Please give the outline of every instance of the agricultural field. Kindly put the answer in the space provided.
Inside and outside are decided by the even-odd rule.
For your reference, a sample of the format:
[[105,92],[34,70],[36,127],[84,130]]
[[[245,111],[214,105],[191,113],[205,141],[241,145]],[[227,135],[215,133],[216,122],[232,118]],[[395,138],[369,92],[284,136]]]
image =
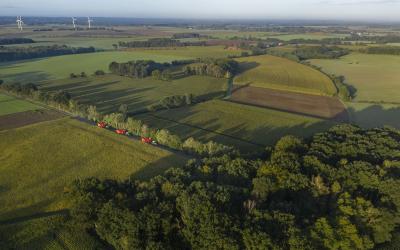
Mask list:
[[336,88],[332,82],[327,76],[312,68],[287,59],[268,55],[236,59],[240,62],[241,72],[234,79],[234,84],[241,85],[247,85],[257,87],[275,89],[289,91],[300,92],[309,94],[313,94],[333,96],[336,92]]
[[0,131],[0,149],[1,153],[0,158],[1,165],[0,186],[0,222],[44,212],[62,210],[69,206],[62,201],[64,187],[68,185],[75,179],[94,176],[100,178],[126,179],[131,176],[135,178],[145,178],[162,173],[167,167],[180,166],[187,161],[187,157],[153,147],[123,136],[119,136],[110,131],[101,129],[70,118],[64,118],[40,123],[24,127]]
[[277,90],[249,86],[247,87],[238,87],[232,94],[230,100],[235,102],[270,108],[293,113],[312,116],[325,119],[331,119],[337,121],[346,122],[348,121],[348,117],[345,106],[338,98],[318,95],[313,95]]
[[35,110],[41,109],[43,107],[34,104],[30,102],[18,99],[15,98],[8,95],[2,94],[0,92],[0,116],[16,113],[21,112]]
[[288,134],[297,135],[303,137],[309,136],[316,132],[323,131],[332,126],[335,122],[263,108],[239,104],[226,101],[215,100],[199,104],[194,106],[172,110],[159,111],[155,113],[138,116],[136,118],[141,119],[156,127],[166,128],[172,132],[177,134],[184,138],[193,137],[205,141],[213,140],[218,142],[237,146],[245,152],[256,150],[262,150],[267,146],[272,146],[282,136]]
[[374,102],[378,103],[382,102],[393,103],[400,103],[400,56],[388,55],[376,55],[353,53],[335,60],[325,59],[318,59],[310,60],[311,63],[322,68],[325,72],[337,75],[343,75],[346,79],[347,83],[355,87],[357,91],[354,101],[359,102]]
[[44,82],[39,86],[47,91],[64,90],[72,94],[73,97],[83,103],[95,105],[101,111],[107,113],[116,111],[121,104],[127,104],[130,112],[142,110],[148,106],[156,103],[165,97],[176,95],[192,94],[201,99],[206,99],[223,96],[227,88],[227,79],[216,78],[205,76],[190,76],[170,81],[155,80],[150,77],[142,79],[123,77],[109,74],[104,76],[72,79],[55,80]]
[[54,79],[61,79],[69,77],[69,73],[79,73],[83,71],[90,74],[97,70],[103,70],[108,71],[108,66],[112,61],[123,62],[134,60],[153,60],[159,62],[170,62],[174,60],[181,60],[208,57],[225,57],[229,55],[239,55],[241,51],[233,51],[227,50],[222,46],[213,46],[211,47],[191,47],[171,49],[140,49],[125,51],[118,51],[91,53],[87,54],[68,55],[22,61],[10,62],[0,64],[0,79],[13,82],[25,82],[40,81]]

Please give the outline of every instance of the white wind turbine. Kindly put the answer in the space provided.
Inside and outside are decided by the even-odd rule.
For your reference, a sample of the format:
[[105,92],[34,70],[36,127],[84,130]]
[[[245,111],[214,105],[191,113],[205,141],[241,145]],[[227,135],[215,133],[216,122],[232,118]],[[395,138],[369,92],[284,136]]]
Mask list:
[[16,20],[18,27],[22,32],[23,29],[23,24],[24,24],[22,20],[22,17],[21,16],[17,17],[17,20]]
[[88,28],[91,29],[91,23],[93,22],[92,18],[91,20],[89,16],[88,18]]
[[72,22],[74,30],[76,30],[76,23],[74,23],[78,20],[74,17],[72,17]]

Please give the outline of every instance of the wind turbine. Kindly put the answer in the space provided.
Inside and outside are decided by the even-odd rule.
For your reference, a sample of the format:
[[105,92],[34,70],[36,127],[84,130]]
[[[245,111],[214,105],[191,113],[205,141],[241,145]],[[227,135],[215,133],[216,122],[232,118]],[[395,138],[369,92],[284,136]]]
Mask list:
[[91,20],[89,16],[88,18],[88,28],[91,29],[91,23],[93,22],[92,18]]
[[16,20],[18,27],[22,32],[23,29],[23,24],[24,24],[22,20],[22,17],[21,16],[17,17],[17,20]]
[[72,17],[72,22],[74,30],[76,30],[76,25],[75,21],[76,21],[78,20],[74,17]]

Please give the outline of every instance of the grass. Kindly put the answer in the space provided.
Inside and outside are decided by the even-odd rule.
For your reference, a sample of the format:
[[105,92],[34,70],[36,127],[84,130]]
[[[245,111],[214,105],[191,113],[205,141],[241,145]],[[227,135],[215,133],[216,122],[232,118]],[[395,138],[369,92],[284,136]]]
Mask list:
[[0,64],[0,79],[12,82],[26,82],[39,81],[53,79],[61,79],[69,77],[69,73],[79,73],[83,71],[90,74],[97,70],[103,70],[107,71],[109,65],[112,61],[123,62],[134,60],[150,59],[159,62],[169,62],[175,60],[179,60],[192,59],[202,57],[225,57],[229,55],[236,55],[241,53],[241,51],[233,51],[225,50],[223,46],[212,46],[208,47],[191,47],[171,49],[136,50],[103,52],[85,54],[71,55],[67,55],[54,57],[4,63]]
[[147,178],[161,173],[169,167],[180,166],[186,162],[187,158],[122,136],[119,136],[112,132],[94,127],[70,118],[64,118],[59,120],[46,122],[24,127],[0,132],[0,163],[0,205],[0,221],[47,211],[61,210],[69,206],[62,201],[63,188],[75,179],[89,177],[125,179],[132,175],[136,178]]
[[10,96],[6,95],[0,93],[0,116],[3,115],[11,114],[21,112],[41,109],[41,107],[26,101],[20,100]]
[[347,108],[350,115],[351,122],[360,126],[364,128],[373,128],[377,127],[390,126],[395,128],[400,129],[400,105],[386,104],[355,103],[346,103]]
[[52,216],[47,216],[39,218],[30,219],[25,221],[4,225],[0,225],[0,248],[3,249],[74,249],[103,249],[101,245],[91,236],[86,232],[76,227],[73,230],[69,227],[61,227],[61,225],[65,223],[65,215],[54,215]]
[[150,77],[139,79],[118,76],[109,74],[104,76],[73,79],[53,80],[42,84],[41,87],[46,90],[52,91],[60,89],[70,92],[75,98],[83,103],[91,104],[95,104],[100,111],[108,113],[116,110],[122,104],[128,104],[129,111],[133,112],[144,109],[147,106],[155,103],[167,96],[182,95],[189,93],[193,94],[198,97],[209,98],[224,95],[227,85],[227,80],[204,76],[190,76],[168,82],[169,81],[154,80]]
[[309,67],[287,59],[268,55],[262,55],[264,56],[259,56],[237,59],[241,64],[241,73],[234,79],[234,83],[241,85],[250,84],[251,86],[268,88],[314,94],[328,95],[331,96],[336,93],[336,89],[333,83],[328,77],[316,70]]
[[346,82],[355,87],[357,90],[355,101],[360,102],[385,102],[400,103],[400,56],[384,55],[374,55],[353,53],[336,60],[311,60],[312,64],[319,66],[326,72],[345,76]]
[[206,141],[213,140],[222,143],[236,146],[242,150],[247,152],[255,150],[262,150],[266,146],[272,146],[281,137],[287,134],[291,134],[304,137],[312,135],[313,133],[323,131],[334,124],[325,120],[314,118],[261,108],[233,103],[225,101],[215,100],[196,105],[192,107],[183,108],[176,110],[159,111],[154,114],[148,114],[137,117],[146,121],[153,126],[166,128],[184,138],[193,137]]

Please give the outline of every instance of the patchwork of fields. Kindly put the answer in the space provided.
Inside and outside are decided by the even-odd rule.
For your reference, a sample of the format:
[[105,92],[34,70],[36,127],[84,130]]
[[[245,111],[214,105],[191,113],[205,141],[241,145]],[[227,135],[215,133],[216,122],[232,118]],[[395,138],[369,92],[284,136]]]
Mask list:
[[320,67],[327,73],[332,73],[336,75],[342,75],[346,78],[346,82],[357,89],[355,101],[358,102],[379,102],[400,103],[400,56],[386,55],[374,55],[353,53],[336,60],[320,59],[309,60],[311,63]]
[[125,62],[135,60],[153,60],[159,62],[170,62],[174,60],[180,60],[213,57],[225,57],[229,55],[240,55],[241,51],[233,51],[227,50],[222,46],[213,46],[211,47],[191,47],[171,49],[161,49],[147,50],[143,49],[139,50],[121,51],[103,52],[84,54],[58,56],[54,57],[36,59],[4,63],[0,64],[0,79],[12,82],[25,82],[40,81],[54,79],[61,79],[69,77],[70,73],[79,73],[83,71],[90,75],[97,70],[101,70],[108,71],[108,66],[112,61]]
[[234,79],[234,83],[238,85],[250,85],[250,86],[299,92],[313,94],[333,96],[336,92],[336,88],[332,82],[327,76],[312,68],[287,59],[268,55],[259,56],[243,58],[239,58],[241,73]]

